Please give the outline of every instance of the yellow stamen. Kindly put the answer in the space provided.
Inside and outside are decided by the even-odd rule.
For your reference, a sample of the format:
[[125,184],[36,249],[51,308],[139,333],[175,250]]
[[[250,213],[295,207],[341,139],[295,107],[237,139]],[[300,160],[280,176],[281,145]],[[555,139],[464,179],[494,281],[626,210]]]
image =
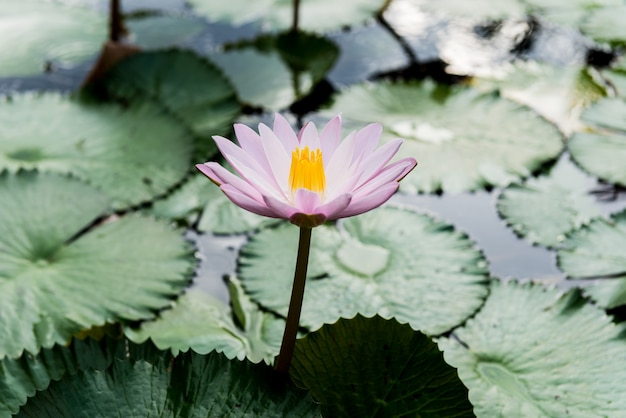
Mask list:
[[292,153],[292,159],[289,177],[289,184],[293,195],[299,188],[304,188],[314,192],[322,194],[325,189],[325,175],[322,157],[322,153],[320,149],[310,150],[307,146],[302,149],[298,146]]

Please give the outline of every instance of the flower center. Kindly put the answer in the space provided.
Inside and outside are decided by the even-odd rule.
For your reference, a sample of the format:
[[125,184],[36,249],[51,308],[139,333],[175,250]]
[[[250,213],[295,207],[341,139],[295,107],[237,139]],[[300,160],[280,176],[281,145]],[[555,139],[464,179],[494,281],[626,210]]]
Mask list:
[[310,150],[308,146],[301,149],[298,146],[292,153],[292,158],[289,177],[289,183],[293,195],[299,188],[304,188],[317,193],[324,193],[326,182],[321,149]]

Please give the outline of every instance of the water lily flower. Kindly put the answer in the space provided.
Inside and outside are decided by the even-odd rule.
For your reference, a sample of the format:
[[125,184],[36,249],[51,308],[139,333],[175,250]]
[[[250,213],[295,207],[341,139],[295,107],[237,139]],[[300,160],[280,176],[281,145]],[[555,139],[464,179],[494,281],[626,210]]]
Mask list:
[[374,123],[349,134],[345,139],[341,139],[342,122],[340,115],[333,118],[319,134],[314,124],[309,122],[296,134],[284,117],[276,113],[272,130],[264,124],[260,124],[258,133],[243,124],[235,124],[234,128],[239,146],[220,136],[213,137],[220,151],[236,172],[238,176],[213,161],[195,166],[219,187],[233,203],[251,212],[268,217],[287,219],[301,228],[313,228],[327,221],[357,215],[378,207],[389,199],[398,189],[400,180],[416,166],[415,158],[406,158],[390,163],[402,143],[403,139],[395,139],[377,148],[382,131],[381,125]]

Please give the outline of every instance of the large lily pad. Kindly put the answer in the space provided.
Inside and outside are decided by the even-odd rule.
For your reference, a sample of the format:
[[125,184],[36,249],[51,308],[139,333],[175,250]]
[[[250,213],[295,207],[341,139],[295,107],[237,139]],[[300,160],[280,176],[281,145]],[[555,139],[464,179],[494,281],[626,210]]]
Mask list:
[[261,312],[256,304],[250,302],[237,281],[231,281],[230,285],[232,301],[236,308],[232,310],[222,302],[198,290],[192,290],[177,300],[173,308],[163,313],[161,317],[152,322],[146,322],[138,329],[127,327],[125,332],[133,342],[142,342],[149,338],[161,349],[171,349],[175,353],[191,349],[195,352],[203,354],[213,351],[222,352],[228,358],[248,359],[256,363],[262,361],[271,364],[279,349],[286,321],[270,313]]
[[[427,216],[409,210],[387,207],[344,221],[340,229],[330,226],[316,228],[313,232],[311,256],[301,319],[302,326],[317,329],[324,323],[331,323],[342,317],[351,317],[358,313],[366,315],[380,314],[384,317],[394,317],[430,334],[441,333],[461,323],[480,306],[487,292],[486,281],[488,273],[486,261],[467,236],[454,230],[451,226]],[[290,224],[284,224],[274,228],[261,231],[242,247],[238,261],[241,280],[250,297],[263,307],[286,316],[295,263],[298,234],[297,228]]]
[[22,76],[42,73],[48,65],[67,67],[77,64],[96,54],[106,38],[107,27],[106,16],[93,10],[77,7],[72,7],[56,2],[37,0],[1,0],[0,5],[0,32],[3,36],[0,40],[0,77],[13,76]]
[[554,247],[560,244],[565,238],[565,234],[586,224],[592,219],[601,215],[601,211],[589,191],[592,181],[574,165],[568,161],[562,161],[552,169],[549,175],[535,179],[529,179],[525,184],[508,186],[498,198],[497,207],[501,215],[518,234],[535,243],[550,247]]
[[287,382],[282,390],[268,385],[273,372],[268,366],[251,364],[245,361],[229,360],[219,353],[213,352],[207,355],[201,355],[191,352],[174,357],[168,352],[159,352],[150,343],[140,346],[130,345],[130,350],[124,358],[116,357],[112,359],[110,366],[103,370],[87,369],[65,377],[29,399],[15,417],[54,417],[97,418],[142,416],[177,417],[314,417],[319,416],[319,408],[306,393]]
[[583,292],[593,300],[597,305],[606,309],[610,309],[625,305],[626,305],[626,277],[620,277],[603,280],[594,280],[594,282],[583,289]]
[[503,283],[495,281],[484,308],[462,328],[454,331],[454,338],[438,341],[447,362],[458,368],[459,376],[469,389],[469,398],[478,417],[508,417],[619,416],[626,410],[626,398],[622,395],[626,390],[626,341],[623,335],[624,328],[615,325],[603,311],[580,298],[577,289],[565,294],[531,284]]
[[583,113],[583,120],[596,128],[591,132],[582,132],[574,134],[568,143],[568,147],[574,160],[584,169],[590,173],[604,180],[622,185],[626,185],[626,141],[626,102],[617,98],[608,98],[600,101]]
[[168,50],[145,52],[133,55],[122,61],[109,72],[105,78],[91,88],[96,94],[128,103],[151,101],[158,103],[170,112],[190,130],[197,139],[196,146],[202,162],[217,150],[210,136],[229,133],[233,123],[240,111],[240,106],[234,89],[219,69],[209,62],[188,51]]
[[626,230],[626,210],[613,216],[610,220],[600,219],[595,220],[587,226],[572,233],[558,251],[558,260],[560,268],[572,278],[588,278],[608,276],[626,278]]
[[100,192],[76,180],[52,175],[23,173],[17,175],[5,174],[0,177],[0,300],[0,357],[20,355],[25,350],[35,354],[41,348],[64,342],[79,331],[108,322],[145,319],[155,317],[155,311],[167,307],[189,282],[194,262],[189,246],[178,232],[163,224],[148,218],[129,216],[99,225],[85,233],[84,229],[109,208],[108,199]]
[[102,105],[86,104],[56,93],[35,94],[25,93],[8,98],[0,103],[0,168],[13,172],[19,169],[36,169],[47,172],[70,173],[96,186],[114,199],[114,206],[120,208],[146,201],[165,192],[183,178],[189,169],[192,146],[192,138],[178,122],[150,103],[142,103],[126,108],[111,104]]
[[152,49],[165,48],[185,43],[201,32],[205,27],[201,19],[195,18],[185,15],[166,14],[168,15],[159,15],[141,16],[131,19],[126,19],[125,23],[131,34],[130,40],[143,48]]
[[333,114],[342,112],[347,124],[356,121],[360,124],[375,121],[382,123],[386,140],[397,136],[407,139],[397,155],[415,157],[419,162],[419,170],[401,182],[401,190],[413,192],[433,192],[439,190],[454,192],[473,190],[486,186],[503,186],[527,176],[546,162],[557,157],[564,145],[557,129],[528,108],[503,98],[496,93],[481,93],[474,89],[461,86],[448,87],[430,82],[415,84],[393,84],[381,82],[376,84],[358,85],[347,89],[339,95],[328,113]]
[[183,221],[189,225],[194,224],[198,219],[196,229],[202,232],[210,232],[220,234],[229,234],[240,233],[257,229],[263,226],[278,222],[277,220],[260,216],[247,211],[233,204],[216,185],[209,181],[204,175],[199,174],[193,176],[179,189],[163,200],[155,202],[151,211],[155,216]]
[[393,320],[385,320],[379,317],[367,318],[358,315],[351,319],[342,319],[331,325],[327,325],[297,341],[290,373],[296,384],[310,390],[314,398],[321,403],[323,416],[384,417],[398,416],[441,417],[474,417],[467,395],[467,388],[461,383],[455,369],[444,362],[442,354],[434,343],[425,335]]
[[[581,26],[581,30],[587,35],[599,42],[606,42],[615,45],[620,45],[622,46],[626,44],[626,28],[623,22],[623,18],[626,14],[626,4],[615,0],[603,7],[593,10],[589,13]],[[605,4],[609,2],[605,0]]]
[[[195,12],[213,21],[221,21],[237,25],[254,22],[258,23],[264,30],[281,31],[291,27],[293,12],[293,2],[277,0],[262,0],[251,2],[244,0],[234,0],[227,2],[216,3],[210,0],[188,0]],[[372,19],[383,6],[385,2],[380,0],[357,0],[349,2],[338,3],[332,0],[300,0],[299,28],[303,30],[318,32],[341,29],[342,27],[361,23],[366,20]]]

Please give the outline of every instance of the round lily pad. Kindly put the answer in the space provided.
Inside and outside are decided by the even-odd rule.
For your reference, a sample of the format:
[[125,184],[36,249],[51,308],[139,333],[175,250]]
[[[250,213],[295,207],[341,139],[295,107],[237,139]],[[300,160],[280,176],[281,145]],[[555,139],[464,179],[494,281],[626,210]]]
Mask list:
[[[237,25],[254,22],[258,23],[264,30],[281,31],[290,28],[292,24],[293,8],[293,2],[278,0],[260,0],[251,3],[245,0],[234,0],[216,3],[210,0],[188,0],[195,12],[213,21],[221,21]],[[338,30],[343,27],[361,23],[374,17],[377,12],[384,6],[385,2],[381,0],[355,0],[348,2],[338,3],[332,0],[300,0],[299,28],[306,31],[321,32],[332,30]]]
[[416,3],[421,7],[432,12],[436,12],[445,15],[452,15],[458,17],[467,17],[477,19],[494,19],[516,17],[521,17],[525,15],[525,6],[520,0],[501,0],[497,2],[493,2],[489,0],[482,0],[467,2],[460,0],[440,0],[435,2],[424,0],[399,0],[402,2],[407,2]]
[[421,332],[412,330],[407,324],[401,325],[394,319],[386,320],[379,317],[367,318],[358,315],[351,319],[342,319],[331,325],[326,325],[296,342],[290,375],[296,384],[310,390],[314,398],[321,404],[323,416],[394,417],[408,416],[427,417],[474,417],[465,386],[461,383],[455,369],[446,364],[436,344]]
[[48,65],[67,67],[77,64],[96,54],[105,40],[107,32],[106,16],[93,10],[70,6],[57,2],[38,0],[22,0],[18,1],[4,0],[0,2],[0,32],[2,36],[0,43],[0,77],[32,75],[43,72]]
[[606,42],[615,45],[626,46],[626,27],[623,23],[623,18],[626,14],[626,5],[622,2],[611,2],[605,1],[605,3],[610,3],[589,12],[581,26],[581,30],[588,36],[599,42]]
[[[438,334],[446,331],[462,322],[480,306],[487,293],[487,262],[467,236],[454,230],[451,226],[426,215],[399,208],[385,207],[341,222],[340,228],[326,226],[313,229],[311,254],[301,320],[303,326],[316,329],[325,323],[331,323],[342,317],[351,317],[358,313],[365,315],[379,314],[385,317],[393,317],[429,334]],[[238,268],[243,286],[252,299],[267,309],[286,315],[293,278],[299,229],[288,223],[277,227],[263,230],[242,247],[238,261]]]
[[345,90],[337,97],[328,114],[342,113],[347,125],[357,120],[359,124],[375,121],[382,123],[384,138],[400,137],[406,140],[398,153],[399,157],[412,156],[420,162],[417,171],[403,180],[400,188],[405,191],[430,193],[435,191],[456,192],[480,189],[485,186],[503,186],[527,176],[546,162],[556,158],[563,148],[562,138],[555,126],[549,123],[528,108],[503,98],[496,93],[482,93],[477,90],[463,86],[450,87],[429,82],[391,84],[385,82],[357,85]]
[[626,210],[614,215],[609,220],[601,219],[596,219],[587,226],[573,232],[566,240],[558,251],[558,263],[560,268],[572,278],[588,278],[609,276],[626,278],[626,227]]
[[562,161],[552,169],[549,175],[534,179],[529,179],[524,185],[510,185],[498,198],[497,207],[500,214],[513,229],[517,233],[534,243],[550,247],[558,246],[565,238],[565,234],[586,224],[593,218],[601,216],[601,212],[593,197],[589,193],[591,180],[574,165],[568,161]]
[[469,397],[477,416],[492,417],[502,416],[507,418],[583,416],[620,416],[626,409],[626,398],[622,395],[626,390],[626,341],[623,335],[623,327],[614,325],[604,311],[582,299],[576,289],[565,294],[536,285],[494,281],[490,295],[481,311],[462,328],[454,331],[454,338],[445,338],[438,341],[447,362],[458,369],[459,376],[469,389]]
[[269,366],[259,364],[255,365],[246,361],[228,360],[221,353],[212,352],[207,355],[202,355],[191,352],[174,357],[168,352],[159,352],[150,343],[139,346],[130,343],[126,357],[114,357],[106,369],[91,369],[81,370],[56,382],[52,382],[48,388],[35,394],[20,410],[16,417],[55,418],[59,417],[90,418],[127,417],[137,416],[146,417],[264,417],[319,417],[319,408],[306,393],[287,381],[280,389],[268,384],[272,378],[273,372]]
[[182,125],[150,103],[143,103],[127,108],[111,104],[86,104],[56,93],[35,94],[25,93],[8,98],[0,103],[0,168],[13,172],[19,169],[36,169],[47,172],[71,173],[99,188],[112,198],[115,208],[123,208],[143,202],[164,193],[184,177],[191,163],[192,139]]
[[189,282],[194,263],[190,247],[178,231],[154,220],[133,215],[99,224],[87,230],[91,223],[109,209],[108,198],[100,192],[77,180],[55,175],[30,172],[14,175],[5,173],[0,178],[0,316],[4,325],[0,330],[0,357],[20,355],[25,350],[35,354],[41,348],[64,342],[79,331],[108,322],[153,318],[157,310],[167,307]]
[[626,274],[625,277],[620,277],[603,280],[596,280],[590,285],[584,287],[583,292],[592,299],[597,305],[606,309],[612,309],[621,306],[626,305]]
[[568,143],[568,148],[573,158],[583,169],[600,178],[609,182],[626,185],[626,141],[626,102],[617,98],[608,98],[600,101],[592,106],[583,113],[583,120],[595,128],[590,132],[582,132],[574,134]]

